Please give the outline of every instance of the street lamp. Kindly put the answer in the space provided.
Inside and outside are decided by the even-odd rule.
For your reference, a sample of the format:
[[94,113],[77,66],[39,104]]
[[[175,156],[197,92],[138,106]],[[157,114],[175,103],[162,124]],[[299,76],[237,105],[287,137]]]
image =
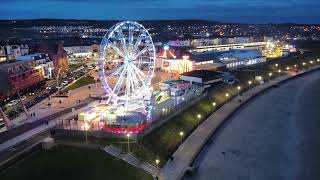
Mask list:
[[128,145],[128,152],[130,152],[130,141],[129,140],[131,135],[128,133],[127,132]]
[[286,70],[289,70],[290,68],[291,67],[286,67]]
[[320,59],[317,59],[317,62],[320,62]]
[[227,94],[226,92],[225,97],[228,98],[229,96],[228,92]]
[[310,64],[313,64],[313,61],[311,59]]
[[155,160],[156,164],[158,170],[159,168],[159,166],[160,160],[158,159]]
[[271,71],[269,74],[268,72],[269,78],[269,82],[271,79],[272,75]]
[[302,65],[305,66],[306,64],[307,63],[303,62]]
[[216,102],[214,102],[211,104],[215,107],[216,106]]
[[164,117],[165,114],[165,110],[167,109],[163,108],[162,109],[162,114]]
[[182,140],[183,138],[184,132],[180,131],[179,136],[180,134],[180,144],[182,144]]
[[280,65],[276,64],[275,63],[275,67],[278,67]]
[[278,71],[279,75],[281,72],[280,68]]
[[87,132],[90,126],[89,126],[88,122],[85,122],[84,127],[85,131],[85,135],[86,143],[88,141],[87,134]]
[[248,81],[249,87],[250,89],[251,87],[252,81]]

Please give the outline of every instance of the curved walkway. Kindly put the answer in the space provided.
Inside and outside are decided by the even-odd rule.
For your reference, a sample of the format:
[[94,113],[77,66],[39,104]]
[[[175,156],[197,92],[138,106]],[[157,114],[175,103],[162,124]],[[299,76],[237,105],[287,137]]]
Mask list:
[[320,149],[319,133],[320,127],[320,113],[319,109],[320,105],[320,70],[313,73],[288,82],[256,99],[236,112],[216,134],[211,138],[211,142],[200,154],[195,163],[199,167],[197,173],[192,177],[184,178],[190,180],[215,180],[246,180],[250,179],[265,180],[298,180],[305,179],[312,180],[320,179],[320,171],[319,173],[320,159],[319,155]]
[[[169,180],[181,179],[189,166],[195,158],[205,144],[212,135],[224,120],[228,118],[237,109],[258,94],[278,83],[287,80],[293,77],[288,75],[287,76],[283,76],[277,79],[253,88],[247,92],[243,93],[242,97],[237,97],[232,100],[228,103],[223,106],[200,125],[183,143],[177,150],[173,155],[174,157],[174,161],[168,161],[165,166],[161,170],[160,175],[160,179]],[[240,98],[242,99],[242,103],[238,103]],[[319,68],[318,66],[313,69]],[[299,73],[302,74],[303,72]]]

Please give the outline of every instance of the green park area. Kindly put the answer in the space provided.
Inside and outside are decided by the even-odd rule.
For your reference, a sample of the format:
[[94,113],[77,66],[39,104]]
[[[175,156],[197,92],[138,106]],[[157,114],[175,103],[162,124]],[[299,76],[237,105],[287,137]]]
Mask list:
[[83,77],[82,77],[67,87],[64,91],[68,91],[76,89],[80,87],[85,86],[90,84],[94,84],[95,83],[95,79],[91,76],[85,76]]
[[23,179],[54,180],[69,180],[73,179],[82,180],[99,180],[103,179],[122,180],[128,180],[128,176],[130,180],[151,180],[152,176],[141,170],[137,169],[121,160],[114,158],[99,150],[91,149],[85,149],[63,146],[57,146],[50,150],[35,153],[21,162],[1,173],[0,178],[2,180],[19,180]]

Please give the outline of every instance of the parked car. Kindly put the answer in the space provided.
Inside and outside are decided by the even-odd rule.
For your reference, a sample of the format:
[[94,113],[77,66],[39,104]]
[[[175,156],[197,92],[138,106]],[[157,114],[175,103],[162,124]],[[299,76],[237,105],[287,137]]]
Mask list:
[[11,100],[7,105],[10,107],[17,105],[19,101],[17,100]]
[[68,83],[68,81],[64,81],[60,84],[63,86],[66,86]]

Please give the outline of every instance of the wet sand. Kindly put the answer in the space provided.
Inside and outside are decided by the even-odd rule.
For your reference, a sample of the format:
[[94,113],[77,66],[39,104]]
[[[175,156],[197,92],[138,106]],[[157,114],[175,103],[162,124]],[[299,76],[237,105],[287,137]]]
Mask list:
[[288,82],[272,90],[257,98],[245,106],[229,119],[217,133],[211,138],[212,142],[205,147],[194,163],[199,166],[198,171],[193,177],[186,177],[187,180],[320,180],[320,71],[318,71]]

